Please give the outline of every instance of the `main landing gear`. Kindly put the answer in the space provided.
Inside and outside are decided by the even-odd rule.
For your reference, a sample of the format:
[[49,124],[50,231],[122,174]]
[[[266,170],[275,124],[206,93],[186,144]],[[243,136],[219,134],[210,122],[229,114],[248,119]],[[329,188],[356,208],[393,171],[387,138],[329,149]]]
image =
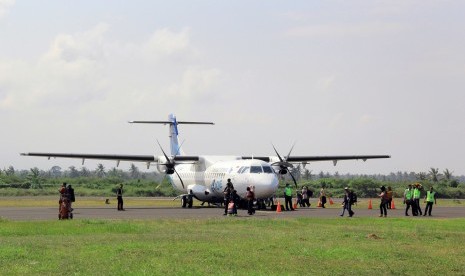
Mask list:
[[190,195],[184,195],[186,196],[182,196],[181,201],[182,208],[192,208],[193,202],[193,197]]

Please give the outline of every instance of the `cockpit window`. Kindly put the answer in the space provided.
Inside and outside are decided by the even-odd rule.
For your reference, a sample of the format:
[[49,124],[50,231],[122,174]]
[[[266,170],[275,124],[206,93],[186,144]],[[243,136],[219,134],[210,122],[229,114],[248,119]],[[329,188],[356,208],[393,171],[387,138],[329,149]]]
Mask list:
[[249,173],[250,169],[250,167],[245,167],[239,172],[242,173]]
[[252,166],[250,172],[253,173],[262,173],[263,171],[262,172],[262,167],[260,166]]
[[271,167],[269,166],[263,166],[263,169],[265,173],[273,173],[273,171]]
[[244,168],[244,166],[243,166],[239,168],[237,172],[238,173],[242,173],[242,171]]

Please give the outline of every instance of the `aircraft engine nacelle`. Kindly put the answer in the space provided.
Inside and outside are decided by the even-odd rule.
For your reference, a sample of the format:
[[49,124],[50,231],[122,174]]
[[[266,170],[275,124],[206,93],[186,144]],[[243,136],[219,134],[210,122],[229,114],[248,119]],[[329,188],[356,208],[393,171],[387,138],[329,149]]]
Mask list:
[[279,174],[282,174],[283,175],[288,173],[288,170],[286,169],[279,169]]
[[157,167],[158,171],[162,173],[168,174],[170,175],[175,173],[174,164],[175,163],[170,162],[164,157],[159,157]]

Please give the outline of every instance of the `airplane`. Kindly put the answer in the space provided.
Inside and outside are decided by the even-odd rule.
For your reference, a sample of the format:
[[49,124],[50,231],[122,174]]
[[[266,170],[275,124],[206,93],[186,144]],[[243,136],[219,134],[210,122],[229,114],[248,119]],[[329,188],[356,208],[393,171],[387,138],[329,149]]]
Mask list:
[[22,156],[32,156],[62,158],[71,158],[82,159],[82,165],[86,159],[113,160],[119,165],[120,161],[143,162],[147,164],[147,170],[154,163],[159,171],[165,173],[173,187],[182,193],[179,197],[183,208],[192,207],[192,197],[205,203],[223,203],[224,197],[223,191],[229,178],[241,199],[245,197],[247,187],[254,186],[255,195],[262,208],[265,208],[263,202],[277,193],[279,181],[279,175],[289,174],[297,188],[297,183],[290,170],[294,165],[299,163],[305,165],[311,162],[324,161],[332,161],[335,166],[339,160],[361,160],[390,158],[390,155],[362,155],[340,156],[291,156],[293,145],[287,156],[281,156],[273,145],[276,156],[223,156],[201,155],[196,156],[186,155],[181,148],[178,137],[178,125],[215,125],[211,122],[177,121],[175,114],[169,114],[167,121],[128,121],[133,124],[158,124],[169,125],[170,151],[169,157],[165,152],[157,140],[163,155],[158,156],[152,155],[131,155],[97,154],[49,153],[39,153],[35,152],[21,153]]

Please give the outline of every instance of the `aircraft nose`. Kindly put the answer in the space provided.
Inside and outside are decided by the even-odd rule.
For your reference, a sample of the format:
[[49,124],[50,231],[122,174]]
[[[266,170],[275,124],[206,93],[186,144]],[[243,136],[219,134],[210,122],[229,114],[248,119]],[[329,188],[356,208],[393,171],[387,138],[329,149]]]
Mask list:
[[252,185],[255,186],[255,193],[256,197],[261,198],[268,197],[274,194],[276,191],[278,187],[279,182],[277,176],[274,174],[263,174],[258,176],[255,180]]

